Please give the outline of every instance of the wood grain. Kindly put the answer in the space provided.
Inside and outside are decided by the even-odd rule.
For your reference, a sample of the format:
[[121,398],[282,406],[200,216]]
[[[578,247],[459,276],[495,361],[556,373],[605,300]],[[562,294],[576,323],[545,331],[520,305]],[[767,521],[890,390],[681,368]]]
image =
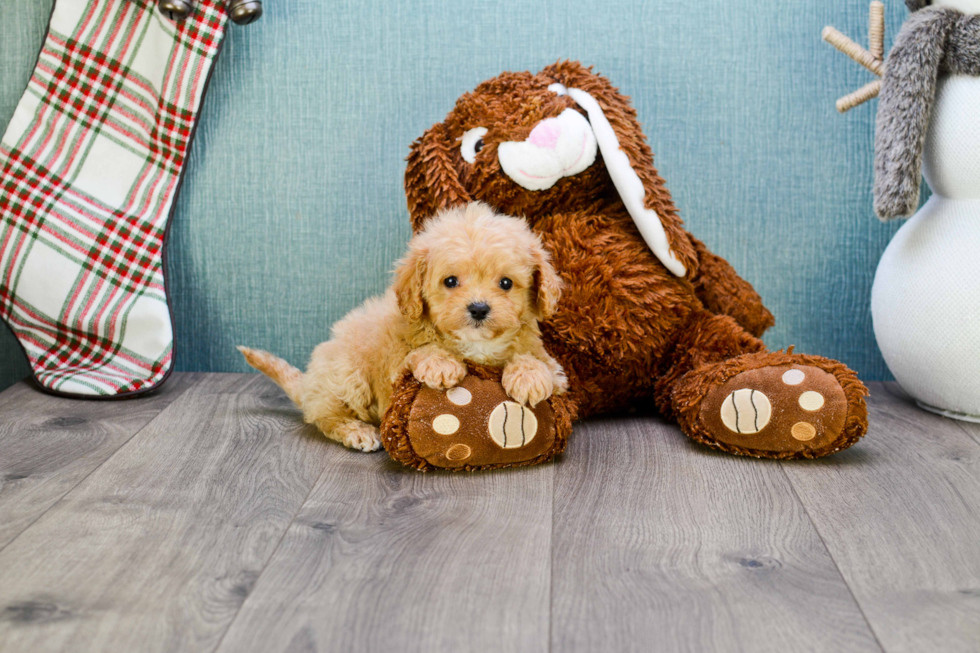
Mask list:
[[420,473],[374,457],[334,449],[331,454],[330,471],[323,476],[218,650],[226,653],[290,651],[544,651],[548,650],[552,486],[554,466],[547,466],[478,474]]
[[[333,444],[301,425],[296,411],[271,383],[257,376],[208,378],[177,400],[0,553],[0,647],[5,653],[47,651],[209,651],[217,644],[324,467]],[[236,388],[235,392],[210,391],[223,383]]]
[[0,526],[0,551],[4,547],[79,482],[94,470],[195,382],[195,375],[175,375],[156,393],[135,399],[109,402],[63,399],[44,394],[27,383],[22,382],[0,394]]
[[973,427],[921,411],[893,384],[873,384],[869,409],[870,433],[857,447],[815,464],[791,464],[784,468],[877,636],[888,653],[928,651],[980,651],[980,445],[966,432]]
[[557,471],[552,583],[552,649],[556,651],[877,651],[878,646],[821,541],[776,462],[738,458],[712,452],[687,440],[676,427],[651,416],[578,424],[566,461]]
[[0,527],[23,524],[0,554],[0,649],[5,653],[60,651],[463,651],[915,651],[975,651],[980,639],[980,428],[920,412],[891,385],[873,386],[870,435],[852,449],[822,461],[776,462],[737,458],[707,451],[655,416],[613,418],[579,424],[563,459],[550,466],[480,474],[419,474],[378,455],[346,451],[300,423],[299,413],[270,381],[257,375],[182,375],[159,397],[124,403],[63,402],[19,386],[0,396]]
[[[980,444],[980,423],[960,422],[959,425],[967,434],[979,444]],[[894,388],[894,391],[901,393],[900,388]]]

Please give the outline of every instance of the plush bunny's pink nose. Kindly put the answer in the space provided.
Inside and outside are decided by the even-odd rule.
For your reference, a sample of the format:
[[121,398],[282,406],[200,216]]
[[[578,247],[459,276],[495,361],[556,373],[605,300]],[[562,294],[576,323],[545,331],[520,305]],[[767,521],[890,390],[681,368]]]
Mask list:
[[528,141],[539,148],[554,150],[556,146],[562,130],[558,120],[553,118],[542,121],[534,128],[529,136]]

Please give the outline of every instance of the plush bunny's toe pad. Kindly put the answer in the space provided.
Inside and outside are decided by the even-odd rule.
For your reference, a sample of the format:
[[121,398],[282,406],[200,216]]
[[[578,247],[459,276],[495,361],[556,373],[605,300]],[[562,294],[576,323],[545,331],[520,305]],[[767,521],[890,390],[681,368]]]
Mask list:
[[867,428],[865,398],[867,391],[851,370],[839,363],[818,357],[793,355],[781,351],[745,355],[698,371],[681,381],[675,395],[681,424],[687,434],[702,443],[737,454],[774,458],[812,458],[824,456],[849,447],[862,437]]
[[554,397],[533,407],[522,405],[509,398],[500,383],[500,372],[491,368],[470,367],[467,376],[455,387],[445,391],[423,386],[408,375],[400,381],[393,396],[393,401],[382,426],[384,447],[394,459],[421,470],[437,469],[470,470],[529,465],[547,461],[563,450],[571,427],[571,418],[561,398]]
[[701,408],[701,420],[718,441],[745,449],[759,449],[774,452],[796,452],[821,449],[834,442],[843,432],[848,404],[843,389],[833,375],[814,367],[804,366],[773,366],[742,372],[709,392]]

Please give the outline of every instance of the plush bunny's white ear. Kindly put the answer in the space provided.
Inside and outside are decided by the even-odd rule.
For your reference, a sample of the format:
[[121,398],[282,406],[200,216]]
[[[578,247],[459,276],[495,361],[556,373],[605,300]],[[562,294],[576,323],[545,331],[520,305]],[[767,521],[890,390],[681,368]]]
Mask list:
[[560,60],[539,73],[548,88],[556,93],[569,96],[588,114],[605,165],[615,186],[653,255],[674,275],[695,279],[699,269],[699,257],[691,237],[677,213],[665,184],[653,164],[653,157],[629,99],[610,83],[608,79],[577,62]]
[[679,277],[684,277],[688,270],[672,250],[661,218],[656,211],[645,206],[645,188],[640,178],[632,166],[626,153],[621,149],[619,139],[596,100],[587,92],[574,88],[566,88],[559,84],[553,84],[548,88],[561,95],[567,94],[586,111],[606,166],[614,185],[645,241],[655,255],[671,273]]

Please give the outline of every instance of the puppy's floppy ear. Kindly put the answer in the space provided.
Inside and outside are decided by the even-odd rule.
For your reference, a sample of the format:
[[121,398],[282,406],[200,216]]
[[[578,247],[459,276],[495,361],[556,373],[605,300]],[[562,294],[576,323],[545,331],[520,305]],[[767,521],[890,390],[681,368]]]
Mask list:
[[[604,77],[575,61],[560,61],[543,69],[540,74],[544,79],[560,83],[567,88],[583,91],[593,98],[615,134],[620,150],[626,155],[629,165],[643,185],[643,208],[656,212],[666,236],[669,252],[656,253],[663,261],[663,255],[675,260],[683,266],[683,275],[689,278],[695,278],[699,260],[695,248],[678,215],[664,181],[659,175],[653,164],[653,155],[644,135],[635,110],[628,99]],[[613,174],[608,154],[600,140],[600,146],[607,166]],[[681,273],[680,267],[674,265],[672,272]]]
[[531,249],[534,262],[534,269],[532,281],[536,313],[540,319],[548,319],[555,313],[561,296],[562,282],[551,263],[549,254],[540,243],[535,243]]
[[429,252],[421,246],[413,245],[406,256],[397,263],[393,288],[396,295],[399,307],[403,314],[413,321],[419,321],[425,312],[426,306],[423,294],[423,285],[425,280],[427,268],[426,260]]
[[414,232],[421,230],[426,220],[440,210],[467,203],[472,199],[460,181],[459,174],[454,161],[453,142],[444,124],[440,123],[433,126],[411,145],[405,177],[405,187],[409,213]]

